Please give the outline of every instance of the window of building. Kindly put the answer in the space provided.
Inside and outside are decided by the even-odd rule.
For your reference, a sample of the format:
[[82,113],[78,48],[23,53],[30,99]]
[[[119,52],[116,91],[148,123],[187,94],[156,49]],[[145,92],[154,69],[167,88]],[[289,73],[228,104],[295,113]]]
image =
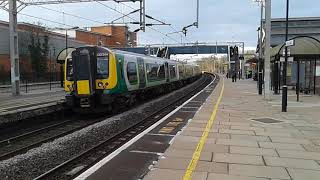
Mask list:
[[138,83],[137,72],[136,63],[132,62],[129,62],[127,65],[127,76],[130,84],[136,84]]

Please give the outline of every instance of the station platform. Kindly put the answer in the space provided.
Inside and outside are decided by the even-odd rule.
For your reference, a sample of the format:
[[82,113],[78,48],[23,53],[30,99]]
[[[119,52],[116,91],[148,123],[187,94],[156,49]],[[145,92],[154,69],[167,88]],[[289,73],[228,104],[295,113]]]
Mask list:
[[249,80],[241,80],[234,83],[230,79],[226,79],[221,76],[219,84],[215,88],[210,86],[188,101],[174,112],[168,115],[163,121],[156,124],[144,133],[119,149],[76,178],[76,180],[122,179],[169,180],[191,179],[200,180],[319,180],[320,174],[320,117],[320,96],[301,96],[301,101],[296,103],[294,95],[289,95],[288,113],[281,113],[281,97],[277,95],[272,96],[272,101],[266,101],[263,96],[257,95],[256,82]]
[[59,109],[57,106],[62,104],[64,101],[64,95],[65,93],[62,88],[52,88],[51,90],[47,89],[43,89],[33,90],[27,93],[21,92],[21,95],[17,96],[12,96],[11,93],[0,93],[0,125],[12,122],[21,120],[27,118],[29,118],[35,115],[40,115],[44,113],[48,113],[50,111],[54,111]]
[[[320,180],[320,113],[319,109],[320,105],[320,100],[319,96],[301,96],[301,102],[295,102],[295,95],[289,96],[288,109],[287,113],[281,113],[281,96],[277,95],[273,96],[271,101],[265,101],[262,96],[257,95],[256,83],[251,80],[242,80],[232,83],[230,79],[224,79],[225,86],[223,92],[221,103],[217,102],[219,94],[223,88],[220,81],[220,86],[210,95],[208,99],[194,117],[186,126],[180,134],[176,136],[170,146],[154,165],[143,180],[181,179],[214,180],[268,180],[272,179],[315,180]],[[212,127],[209,126],[211,120],[213,123]]]

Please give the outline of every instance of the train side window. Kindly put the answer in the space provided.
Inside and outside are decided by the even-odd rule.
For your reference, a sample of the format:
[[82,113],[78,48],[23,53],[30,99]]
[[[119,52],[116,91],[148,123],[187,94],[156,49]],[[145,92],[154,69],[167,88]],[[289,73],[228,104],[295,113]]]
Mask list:
[[158,74],[159,66],[160,65],[156,64],[147,63],[146,66],[147,73],[147,77],[148,81],[157,81],[158,79]]
[[165,78],[165,65],[164,64],[160,66],[159,69],[158,76],[159,80],[164,80]]
[[170,74],[170,78],[172,79],[176,78],[176,66],[174,65],[169,65]]
[[179,67],[178,65],[179,71],[179,77],[182,78],[183,78],[184,73],[184,69],[182,65],[180,65]]
[[130,84],[136,84],[138,83],[137,72],[136,63],[132,62],[129,62],[127,65],[127,76]]

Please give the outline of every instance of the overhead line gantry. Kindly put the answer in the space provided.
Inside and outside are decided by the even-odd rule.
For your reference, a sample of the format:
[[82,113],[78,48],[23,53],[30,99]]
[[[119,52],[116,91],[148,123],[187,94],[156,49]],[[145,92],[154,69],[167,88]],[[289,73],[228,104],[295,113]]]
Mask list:
[[140,2],[140,30],[145,31],[146,24],[145,19],[146,21],[145,6],[145,0],[0,0],[0,8],[6,10],[9,14],[9,30],[10,50],[11,72],[11,78],[12,94],[15,96],[20,94],[20,82],[19,59],[18,39],[17,24],[17,17],[18,13],[23,9],[28,6],[39,5],[62,4],[69,3],[79,3],[90,2],[107,1],[111,1],[119,3],[130,2]]

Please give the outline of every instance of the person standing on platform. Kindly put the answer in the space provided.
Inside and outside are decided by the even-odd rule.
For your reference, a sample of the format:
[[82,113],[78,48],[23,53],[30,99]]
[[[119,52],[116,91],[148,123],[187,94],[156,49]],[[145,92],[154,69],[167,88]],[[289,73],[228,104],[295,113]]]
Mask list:
[[231,74],[232,78],[232,82],[236,82],[237,78],[237,72],[233,70]]

